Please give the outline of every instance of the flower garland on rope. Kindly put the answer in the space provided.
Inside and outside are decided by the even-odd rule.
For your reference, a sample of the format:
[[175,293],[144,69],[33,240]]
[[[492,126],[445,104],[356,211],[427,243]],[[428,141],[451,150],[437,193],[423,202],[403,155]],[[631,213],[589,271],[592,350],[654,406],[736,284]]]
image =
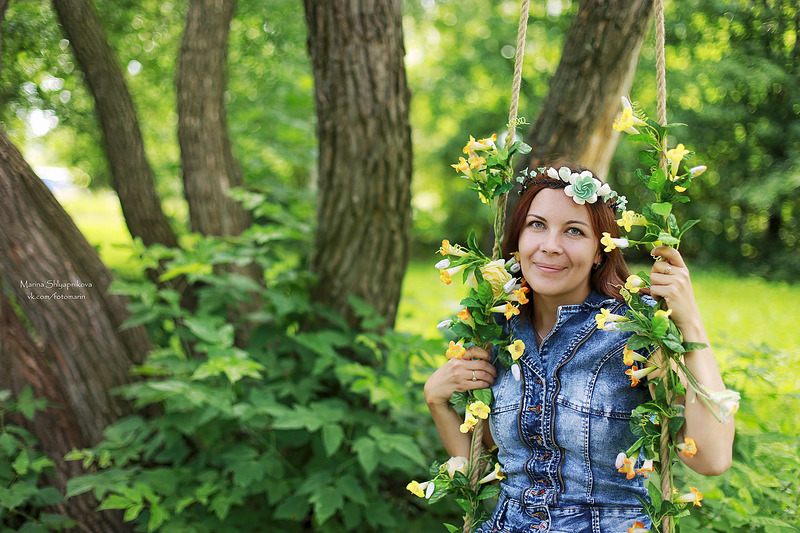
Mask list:
[[[619,289],[628,307],[624,316],[602,309],[595,319],[599,330],[633,332],[622,355],[633,387],[647,376],[655,386],[654,398],[633,410],[630,427],[637,440],[632,446],[618,454],[616,468],[629,480],[641,475],[646,479],[651,502],[641,501],[654,526],[674,531],[677,519],[690,513],[691,507],[700,506],[703,496],[694,486],[679,494],[669,468],[662,470],[663,464],[671,464],[679,452],[691,458],[698,450],[690,435],[679,443],[676,438],[684,422],[682,405],[674,405],[673,399],[686,393],[682,378],[711,413],[723,423],[738,410],[739,393],[729,390],[714,393],[698,382],[681,360],[684,353],[707,346],[684,341],[663,300],[656,305],[642,298],[643,289],[651,285],[646,272],[631,275]],[[693,155],[683,144],[667,150],[667,131],[673,125],[661,126],[638,111],[623,97],[623,108],[612,127],[646,146],[637,157],[649,170],[635,169],[634,176],[655,198],[644,204],[640,214],[627,209],[627,200],[587,173],[573,173],[569,169],[542,168],[539,173],[568,182],[564,192],[579,204],[607,201],[613,203],[621,214],[617,222],[628,237],[615,239],[604,233],[600,243],[606,252],[619,248],[668,245],[678,248],[684,233],[699,221],[693,219],[680,226],[672,211],[674,204],[690,201],[684,194],[707,167],[681,168],[681,163]],[[494,322],[493,313],[502,313],[508,318],[519,313],[519,306],[527,303],[529,290],[521,279],[519,258],[489,258],[480,251],[474,233],[469,234],[465,248],[444,240],[438,252],[445,257],[435,265],[440,272],[440,280],[448,286],[459,272],[469,290],[458,314],[437,326],[451,331],[458,340],[448,342],[447,358],[462,358],[466,351],[465,344],[497,346],[496,358],[518,378],[520,372],[516,362],[526,350],[523,342]],[[494,452],[490,451],[471,458],[453,457],[445,462],[434,462],[429,471],[431,479],[425,482],[411,481],[406,489],[433,503],[451,494],[466,514],[463,531],[471,532],[488,517],[480,501],[498,496],[500,488],[491,482],[505,478]],[[493,202],[513,188],[512,156],[529,152],[531,147],[518,141],[498,150],[495,136],[484,139],[470,138],[454,168],[495,212],[495,236],[498,241],[501,229]],[[493,399],[490,388],[452,394],[450,403],[464,408],[463,433],[471,432],[489,415]],[[637,521],[626,531],[636,533],[650,531]],[[668,169],[659,168],[662,155],[669,161]],[[444,524],[451,533],[461,530],[452,524]],[[516,181],[529,179],[527,170]],[[667,479],[658,479],[661,471],[667,471]],[[662,481],[670,489],[664,493],[661,488]]]

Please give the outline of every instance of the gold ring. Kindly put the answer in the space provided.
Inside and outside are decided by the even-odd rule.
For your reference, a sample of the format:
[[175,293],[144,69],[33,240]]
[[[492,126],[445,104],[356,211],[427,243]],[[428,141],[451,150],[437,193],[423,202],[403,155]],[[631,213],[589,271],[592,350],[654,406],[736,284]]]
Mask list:
[[476,374],[475,376],[475,372],[473,369],[472,373],[472,377],[471,381],[477,381]]

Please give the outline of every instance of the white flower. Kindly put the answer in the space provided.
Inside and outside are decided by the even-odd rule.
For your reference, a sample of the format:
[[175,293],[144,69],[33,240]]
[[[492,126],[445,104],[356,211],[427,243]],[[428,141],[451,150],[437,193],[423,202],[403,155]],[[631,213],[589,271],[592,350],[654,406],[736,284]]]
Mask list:
[[699,166],[692,167],[690,170],[690,175],[692,178],[696,178],[702,174],[707,170],[707,166],[703,165],[699,165]]
[[448,268],[450,265],[450,260],[446,258],[445,258],[435,264],[434,267],[439,270]]
[[519,365],[515,363],[511,367],[511,371],[514,378],[517,382],[519,382],[521,378]]
[[620,452],[617,457],[615,462],[615,466],[618,470],[624,466],[624,461],[627,457],[626,453],[624,452]]
[[509,294],[516,286],[517,282],[517,278],[511,278],[503,287],[503,289],[506,294]]
[[724,423],[729,423],[729,417],[736,413],[739,407],[740,395],[738,392],[726,389],[726,390],[709,393],[709,400],[718,406],[719,410],[719,418]]
[[567,167],[561,167],[558,171],[558,175],[561,180],[569,183],[572,176],[572,170]]
[[551,178],[552,179],[556,180],[560,179],[558,172],[555,168],[551,167],[548,167],[546,173],[547,171],[547,176]]
[[461,456],[456,456],[449,459],[445,465],[448,475],[453,479],[455,472],[460,472],[465,475],[468,464],[468,458]]
[[448,319],[444,320],[437,324],[436,328],[439,329],[445,329],[449,327],[452,323],[452,320]]

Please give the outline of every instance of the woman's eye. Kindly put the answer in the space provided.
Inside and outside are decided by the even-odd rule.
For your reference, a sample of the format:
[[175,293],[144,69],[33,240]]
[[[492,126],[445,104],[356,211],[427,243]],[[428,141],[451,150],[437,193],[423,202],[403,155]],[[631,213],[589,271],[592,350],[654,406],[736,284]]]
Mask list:
[[567,232],[572,235],[584,235],[584,232],[578,228],[572,227],[573,228],[568,228]]
[[543,228],[544,226],[544,224],[540,221],[536,220],[532,220],[528,225],[529,227],[538,228]]

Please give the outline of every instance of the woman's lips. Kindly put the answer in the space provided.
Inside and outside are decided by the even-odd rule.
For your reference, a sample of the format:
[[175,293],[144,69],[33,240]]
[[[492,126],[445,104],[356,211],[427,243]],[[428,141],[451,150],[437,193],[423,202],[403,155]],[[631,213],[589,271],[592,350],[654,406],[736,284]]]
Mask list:
[[566,268],[561,266],[541,263],[535,263],[535,266],[540,270],[545,273],[557,273],[562,271]]

